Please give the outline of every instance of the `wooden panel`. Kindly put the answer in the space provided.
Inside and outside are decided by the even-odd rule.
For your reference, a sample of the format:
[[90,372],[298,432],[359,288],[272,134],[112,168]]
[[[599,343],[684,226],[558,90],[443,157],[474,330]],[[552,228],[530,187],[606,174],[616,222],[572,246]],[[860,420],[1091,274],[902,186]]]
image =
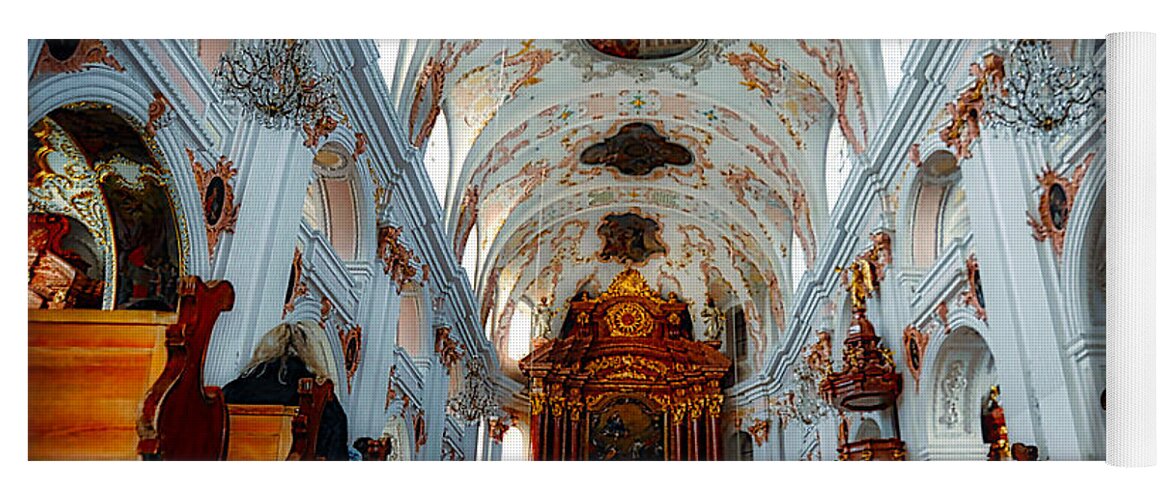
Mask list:
[[297,410],[297,406],[265,405],[230,405],[228,406],[229,418],[229,434],[227,460],[261,460],[276,461],[285,460],[289,453],[293,443],[292,422]]
[[143,311],[29,310],[29,374],[28,439],[30,460],[136,460],[136,424],[145,394],[162,370],[165,360],[164,331],[177,317],[175,313]]

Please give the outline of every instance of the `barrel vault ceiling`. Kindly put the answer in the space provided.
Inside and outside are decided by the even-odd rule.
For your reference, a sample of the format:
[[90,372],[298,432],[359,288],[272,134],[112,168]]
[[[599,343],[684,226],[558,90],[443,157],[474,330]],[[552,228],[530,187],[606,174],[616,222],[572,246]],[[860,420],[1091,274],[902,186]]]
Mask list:
[[[653,285],[691,300],[694,318],[709,295],[723,305],[743,304],[752,345],[762,352],[785,324],[785,302],[793,290],[791,258],[810,265],[817,256],[819,227],[828,216],[825,172],[827,141],[835,128],[853,152],[864,151],[888,99],[878,41],[796,40],[403,40],[399,47],[389,91],[413,143],[422,148],[437,120],[444,118],[449,128],[451,171],[446,192],[437,193],[445,208],[447,233],[457,257],[478,247],[478,271],[468,270],[482,301],[481,317],[496,342],[504,341],[509,317],[520,299],[535,304],[545,297],[556,309],[579,290],[600,291],[626,266],[636,267]],[[469,246],[475,226],[479,235]]]

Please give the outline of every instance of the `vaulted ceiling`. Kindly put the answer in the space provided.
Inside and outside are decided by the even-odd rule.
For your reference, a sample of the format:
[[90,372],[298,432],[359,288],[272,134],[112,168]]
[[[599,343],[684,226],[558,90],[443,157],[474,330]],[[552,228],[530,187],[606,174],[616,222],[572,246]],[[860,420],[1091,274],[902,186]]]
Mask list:
[[633,266],[665,293],[672,291],[693,302],[695,318],[708,295],[725,305],[743,304],[752,341],[761,351],[784,326],[786,301],[793,288],[790,259],[803,258],[808,266],[817,256],[817,236],[828,215],[825,172],[827,141],[835,128],[855,154],[864,151],[888,99],[878,41],[774,40],[444,40],[400,42],[389,85],[412,142],[423,147],[441,113],[447,119],[451,167],[447,191],[441,194],[454,251],[461,256],[475,226],[480,260],[474,280],[483,304],[482,318],[502,335],[514,305],[523,298],[534,303],[548,297],[556,308],[581,288],[597,292],[625,267]]

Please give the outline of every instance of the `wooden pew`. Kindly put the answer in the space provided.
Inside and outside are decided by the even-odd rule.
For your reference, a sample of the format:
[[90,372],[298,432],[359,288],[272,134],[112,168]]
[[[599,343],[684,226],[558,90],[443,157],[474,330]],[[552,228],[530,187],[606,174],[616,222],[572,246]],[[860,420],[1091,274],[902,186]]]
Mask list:
[[234,290],[229,282],[215,281],[205,284],[196,277],[186,276],[180,280],[178,322],[166,330],[167,361],[162,372],[146,396],[138,423],[138,452],[144,459],[171,460],[219,460],[225,458],[229,422],[227,409],[220,388],[203,385],[203,367],[213,327],[221,312],[231,310],[234,302]]
[[257,460],[272,461],[285,459],[292,448],[293,440],[292,423],[298,411],[298,406],[245,404],[228,404],[229,430],[227,460]]
[[300,397],[298,413],[293,422],[293,445],[287,460],[320,460],[316,449],[319,430],[325,406],[334,397],[333,382],[328,379],[318,384],[313,378],[303,378],[299,381],[298,392]]
[[229,431],[226,460],[317,460],[316,441],[325,404],[333,397],[333,383],[328,380],[319,384],[312,378],[303,378],[298,383],[299,406],[243,404],[228,404]]
[[165,361],[164,333],[177,319],[176,313],[151,311],[53,310],[30,310],[28,321],[28,460],[133,460],[138,458],[135,448],[137,442],[136,425],[144,396],[162,371]]

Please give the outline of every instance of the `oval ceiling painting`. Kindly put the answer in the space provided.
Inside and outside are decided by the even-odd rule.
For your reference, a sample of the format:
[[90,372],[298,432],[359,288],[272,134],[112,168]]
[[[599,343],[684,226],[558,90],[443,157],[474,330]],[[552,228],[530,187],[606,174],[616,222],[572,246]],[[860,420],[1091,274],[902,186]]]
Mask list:
[[633,60],[658,60],[676,57],[685,53],[700,45],[701,40],[693,39],[590,39],[585,42],[599,52],[617,58]]

